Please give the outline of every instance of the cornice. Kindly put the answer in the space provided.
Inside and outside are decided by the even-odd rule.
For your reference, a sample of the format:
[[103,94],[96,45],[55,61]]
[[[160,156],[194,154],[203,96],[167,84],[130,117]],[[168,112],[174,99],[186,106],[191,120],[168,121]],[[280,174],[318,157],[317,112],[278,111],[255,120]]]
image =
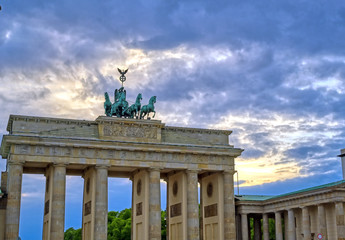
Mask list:
[[211,134],[224,135],[228,135],[228,136],[233,132],[229,130],[205,129],[197,128],[174,127],[176,126],[165,126],[163,129],[163,130],[179,132],[187,132],[194,133]]
[[[303,199],[308,200],[308,198],[315,196],[319,196],[327,194],[334,194],[337,192],[344,192],[345,188],[344,184],[339,184],[344,186],[343,187],[339,187],[339,185],[323,188],[324,189],[319,189],[308,192],[298,193],[280,197],[276,198],[272,198],[260,201],[248,200],[235,201],[236,206],[255,206],[268,207],[272,205],[298,200],[302,200]],[[335,198],[338,196],[334,196]]]
[[137,119],[117,118],[104,116],[99,116],[95,121],[95,123],[100,124],[108,124],[112,125],[115,124],[131,126],[151,126],[159,128],[162,128],[166,125],[159,120],[155,120]]
[[13,122],[16,121],[36,122],[53,123],[62,124],[60,123],[65,124],[70,125],[68,124],[79,125],[94,125],[98,124],[94,121],[86,120],[65,119],[61,118],[41,117],[34,116],[16,115],[10,115],[7,127],[7,131],[10,132],[11,132]]

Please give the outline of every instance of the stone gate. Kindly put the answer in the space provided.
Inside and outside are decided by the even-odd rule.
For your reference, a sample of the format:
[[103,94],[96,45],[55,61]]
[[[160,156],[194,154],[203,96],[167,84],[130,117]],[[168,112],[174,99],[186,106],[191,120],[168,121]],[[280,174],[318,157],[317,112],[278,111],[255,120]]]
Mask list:
[[[84,240],[107,240],[108,185],[108,177],[124,177],[132,180],[132,239],[161,240],[161,228],[160,183],[162,179],[167,182],[167,234],[169,240],[182,239],[194,240],[199,239],[236,240],[234,193],[233,188],[234,160],[243,150],[228,144],[230,131],[165,126],[160,120],[141,120],[105,117],[101,116],[92,121],[11,115],[7,127],[8,135],[3,136],[1,151],[2,158],[7,160],[7,170],[2,174],[7,177],[7,203],[0,215],[3,218],[0,239],[16,240],[19,233],[20,205],[21,196],[22,174],[44,174],[46,178],[43,225],[43,240],[62,240],[64,233],[66,175],[75,175],[82,176],[84,180],[84,188],[82,222],[82,235]],[[200,184],[200,194],[201,216],[199,216],[198,184]]]

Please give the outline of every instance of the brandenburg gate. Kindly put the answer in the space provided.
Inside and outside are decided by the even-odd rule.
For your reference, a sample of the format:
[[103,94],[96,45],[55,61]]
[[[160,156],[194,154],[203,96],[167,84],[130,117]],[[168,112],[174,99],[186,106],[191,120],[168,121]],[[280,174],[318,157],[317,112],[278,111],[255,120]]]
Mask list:
[[[161,121],[155,120],[101,116],[94,121],[10,115],[7,128],[8,134],[3,136],[0,153],[3,159],[7,160],[6,172],[2,173],[2,178],[6,183],[7,203],[0,216],[0,239],[17,240],[19,233],[22,174],[44,174],[46,179],[43,223],[43,240],[62,240],[64,236],[66,175],[81,176],[84,180],[84,188],[82,212],[82,240],[107,240],[108,186],[108,177],[124,177],[132,180],[132,239],[161,240],[161,227],[160,180],[167,181],[167,235],[169,240],[182,239],[195,240],[199,239],[210,240],[236,240],[234,193],[233,188],[234,160],[243,150],[228,144],[231,131],[188,128],[166,126]],[[200,214],[199,211],[198,187],[200,183]]]

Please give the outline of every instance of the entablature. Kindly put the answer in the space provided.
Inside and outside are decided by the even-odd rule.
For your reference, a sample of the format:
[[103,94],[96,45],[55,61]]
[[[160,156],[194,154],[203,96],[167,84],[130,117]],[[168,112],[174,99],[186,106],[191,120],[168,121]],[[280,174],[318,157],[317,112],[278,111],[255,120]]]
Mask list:
[[10,115],[7,128],[9,135],[28,135],[42,137],[62,137],[113,140],[128,142],[136,142],[157,143],[212,146],[233,146],[229,144],[229,136],[232,131],[224,130],[206,129],[165,126],[165,124],[158,120],[132,119],[101,116],[94,121],[54,118],[14,115]]

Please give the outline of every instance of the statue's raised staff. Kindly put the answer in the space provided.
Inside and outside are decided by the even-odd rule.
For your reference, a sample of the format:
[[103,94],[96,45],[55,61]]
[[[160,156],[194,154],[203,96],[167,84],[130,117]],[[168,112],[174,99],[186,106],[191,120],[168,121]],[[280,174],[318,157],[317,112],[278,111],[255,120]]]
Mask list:
[[149,103],[148,105],[144,105],[141,110],[140,113],[140,119],[143,119],[147,114],[147,119],[150,119],[149,114],[149,113],[154,112],[154,114],[152,118],[156,117],[155,116],[154,103],[156,103],[156,96],[154,96],[150,98]]

